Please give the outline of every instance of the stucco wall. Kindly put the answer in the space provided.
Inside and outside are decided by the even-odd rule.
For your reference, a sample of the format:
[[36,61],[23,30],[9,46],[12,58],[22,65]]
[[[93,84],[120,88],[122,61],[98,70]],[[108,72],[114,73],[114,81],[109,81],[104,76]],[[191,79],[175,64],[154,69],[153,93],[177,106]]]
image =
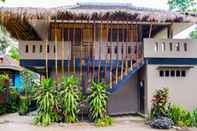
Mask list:
[[196,96],[197,89],[196,85],[197,71],[197,67],[196,65],[186,70],[186,77],[160,77],[159,74],[158,65],[149,65],[145,66],[147,67],[147,98],[146,100],[148,104],[147,107],[150,112],[151,106],[151,101],[154,91],[161,88],[166,87],[169,89],[170,95],[169,93],[169,98],[170,102],[174,102],[175,103],[183,106],[186,110],[190,111],[195,107],[197,107],[197,94]]
[[108,101],[108,110],[109,114],[114,115],[123,114],[134,113],[138,112],[138,103],[137,86],[137,74],[136,74],[126,82],[121,89],[116,92],[112,93]]

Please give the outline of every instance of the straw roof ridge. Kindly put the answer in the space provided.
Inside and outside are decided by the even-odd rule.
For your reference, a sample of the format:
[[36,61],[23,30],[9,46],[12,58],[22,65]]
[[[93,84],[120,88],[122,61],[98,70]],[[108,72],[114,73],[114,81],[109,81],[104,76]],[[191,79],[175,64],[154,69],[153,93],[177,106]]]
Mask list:
[[19,16],[28,18],[45,19],[50,15],[52,19],[73,20],[123,20],[142,21],[146,21],[150,22],[154,21],[161,22],[188,22],[197,23],[197,14],[191,13],[185,13],[183,14],[179,12],[175,12],[150,8],[140,7],[133,6],[132,4],[108,4],[100,3],[102,4],[96,3],[78,3],[78,4],[70,6],[65,6],[49,8],[45,8],[21,7],[9,8],[1,7],[0,9],[0,13],[9,14],[13,16]]

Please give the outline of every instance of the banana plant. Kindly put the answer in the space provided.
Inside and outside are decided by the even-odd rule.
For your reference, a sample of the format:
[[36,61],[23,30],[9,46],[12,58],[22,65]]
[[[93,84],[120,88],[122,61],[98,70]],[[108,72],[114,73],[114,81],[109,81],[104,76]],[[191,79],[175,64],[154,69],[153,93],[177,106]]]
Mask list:
[[61,81],[61,89],[60,94],[62,101],[62,109],[65,119],[66,122],[69,123],[73,123],[77,121],[77,114],[79,111],[79,106],[81,94],[81,89],[79,84],[79,80],[75,77],[74,76],[70,76],[68,77],[63,77]]
[[101,119],[105,117],[106,117],[107,113],[106,109],[108,96],[109,95],[106,89],[106,85],[105,85],[102,83],[96,82],[92,81],[91,83],[91,87],[90,87],[91,89],[89,97],[88,95],[89,108],[89,112],[90,112],[89,116],[91,120],[95,121],[99,119]]
[[57,116],[57,112],[59,103],[58,102],[58,98],[57,91],[52,80],[50,79],[45,79],[41,81],[41,84],[35,86],[33,91],[34,93],[34,97],[37,103],[38,107],[38,113],[34,120],[34,123],[37,124],[41,124],[45,126],[46,126],[53,122],[57,121],[58,117]]

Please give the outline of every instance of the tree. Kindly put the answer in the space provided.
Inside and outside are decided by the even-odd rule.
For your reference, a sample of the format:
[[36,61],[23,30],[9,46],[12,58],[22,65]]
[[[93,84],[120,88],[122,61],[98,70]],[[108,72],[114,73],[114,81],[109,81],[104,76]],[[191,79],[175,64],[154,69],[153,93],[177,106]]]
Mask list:
[[18,61],[19,61],[19,49],[15,47],[14,47],[10,49],[8,53],[8,56]]
[[168,0],[168,3],[170,10],[174,10],[184,12],[189,10],[193,8],[194,8],[197,3],[195,0]]
[[7,48],[9,47],[10,43],[9,33],[6,31],[5,27],[1,26],[0,27],[0,51],[4,53],[5,53]]

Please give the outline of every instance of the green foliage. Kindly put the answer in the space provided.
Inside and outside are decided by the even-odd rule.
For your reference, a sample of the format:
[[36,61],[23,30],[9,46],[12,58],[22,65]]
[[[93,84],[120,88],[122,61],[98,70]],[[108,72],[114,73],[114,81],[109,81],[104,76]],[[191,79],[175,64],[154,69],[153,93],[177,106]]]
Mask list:
[[168,107],[168,117],[173,120],[174,124],[178,126],[191,126],[192,124],[192,116],[190,112],[184,111],[186,110],[182,107],[174,104],[170,104]]
[[8,53],[8,56],[18,61],[19,61],[19,49],[15,47],[14,47],[10,49]]
[[6,104],[0,104],[0,115],[4,114],[5,112],[6,114]]
[[68,77],[66,77],[62,79],[61,84],[60,99],[62,99],[62,106],[63,113],[65,117],[65,121],[69,123],[73,123],[77,121],[77,114],[79,110],[79,105],[81,93],[81,89],[79,85],[79,81],[76,77],[72,76]]
[[193,39],[197,39],[197,28],[195,28],[195,30],[190,33],[190,37]]
[[105,118],[107,113],[106,111],[106,107],[107,103],[108,93],[106,89],[106,86],[102,83],[97,83],[93,81],[92,81],[91,85],[91,89],[90,94],[88,97],[89,105],[89,110],[90,114],[89,115],[91,119],[91,120],[95,121],[99,119]]
[[156,90],[155,94],[153,96],[152,102],[152,106],[150,115],[151,119],[153,118],[157,118],[162,116],[166,116],[167,108],[168,98],[169,92],[167,88],[163,88],[163,89]]
[[28,111],[28,100],[26,96],[20,96],[19,105],[19,114],[22,115],[26,114]]
[[32,78],[33,74],[31,71],[27,70],[23,70],[21,73],[22,77],[24,90],[25,94],[25,96],[29,97],[32,93],[32,87],[31,89],[32,85],[33,77]]
[[194,8],[196,4],[195,0],[168,0],[168,4],[170,9],[173,10],[177,10],[183,12],[184,12],[192,8],[193,6]]
[[112,125],[113,122],[111,117],[107,116],[106,117],[96,120],[96,126],[99,127],[103,127],[107,126]]
[[6,112],[9,113],[13,113],[18,111],[18,105],[19,97],[19,93],[13,88],[9,88],[8,96],[6,104]]
[[38,108],[38,113],[36,117],[34,119],[34,123],[36,124],[40,124],[44,126],[46,126],[50,124],[58,119],[57,115],[58,101],[57,90],[55,88],[53,81],[50,79],[45,79],[43,80],[42,80],[40,85],[35,86],[34,91],[34,95],[36,102],[37,100]]
[[195,127],[197,127],[197,108],[195,108],[191,113],[192,126]]

